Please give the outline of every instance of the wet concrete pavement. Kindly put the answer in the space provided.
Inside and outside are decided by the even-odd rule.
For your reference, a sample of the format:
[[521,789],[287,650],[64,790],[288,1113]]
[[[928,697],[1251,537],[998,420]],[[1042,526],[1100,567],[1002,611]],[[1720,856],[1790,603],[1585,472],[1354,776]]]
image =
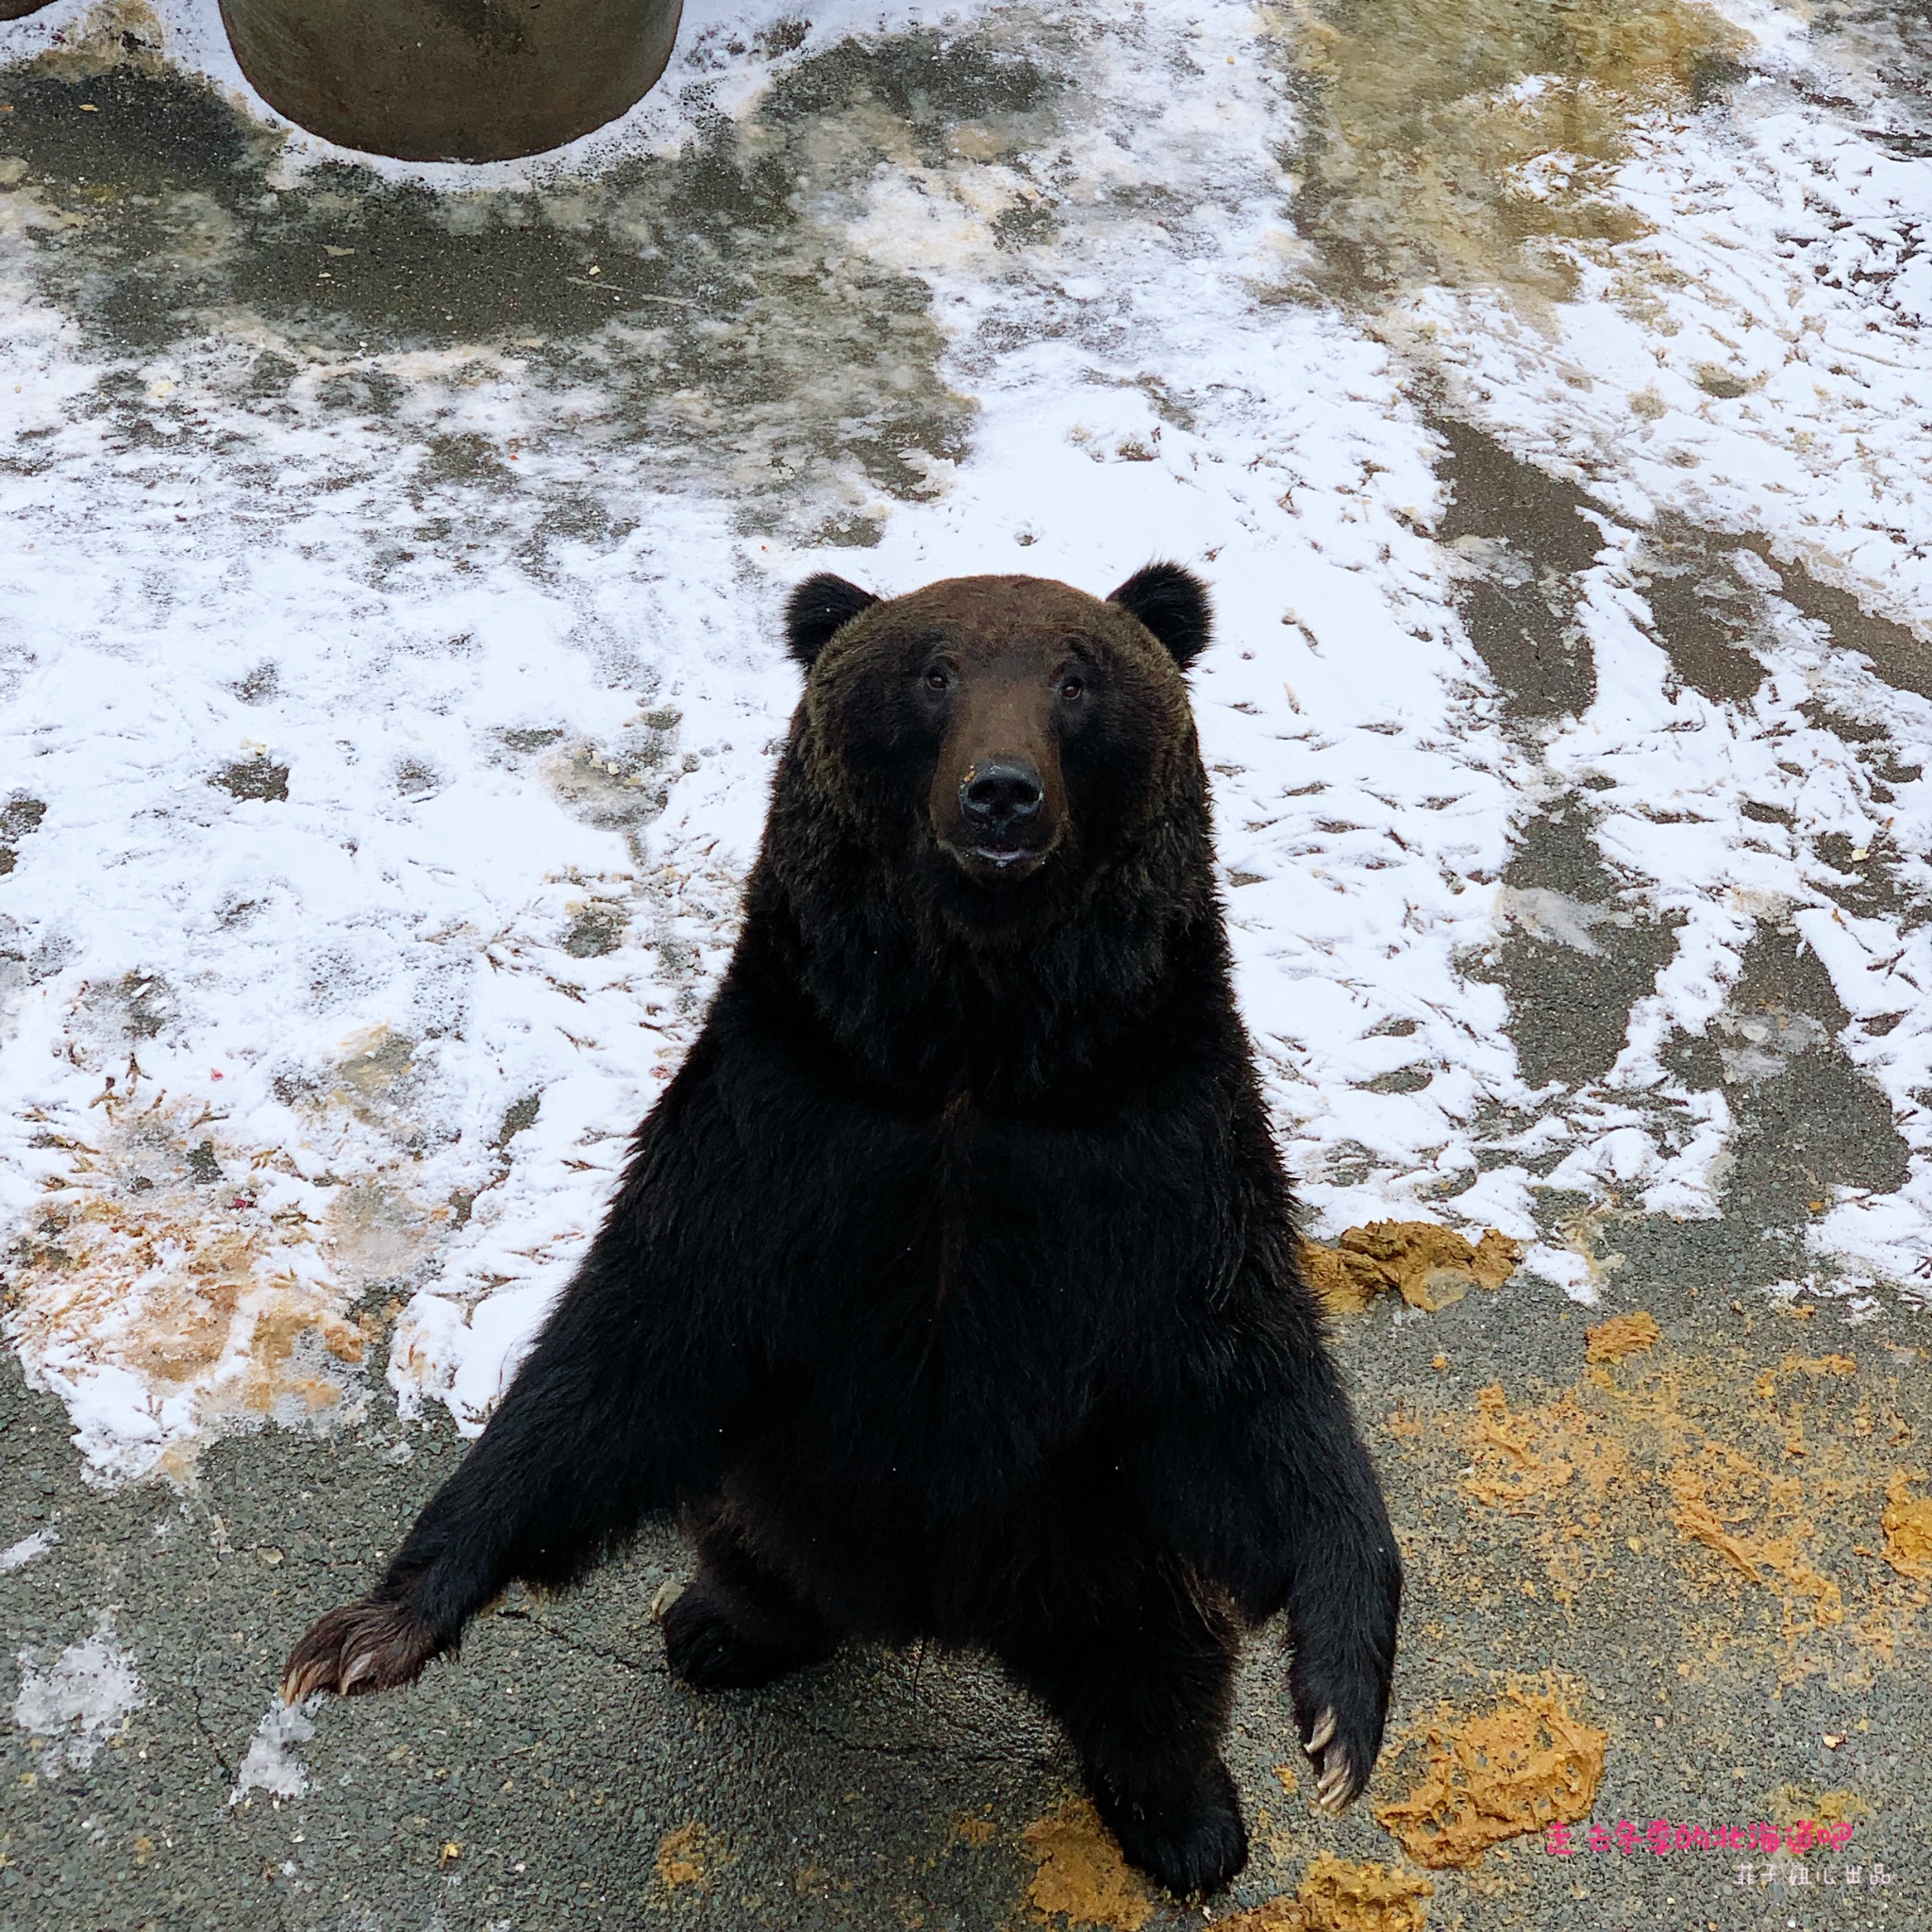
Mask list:
[[[0,1368],[0,1613],[18,1722],[0,1738],[0,1932],[278,1926],[292,1932],[541,1932],[575,1925],[980,1928],[1245,1922],[1246,1932],[1441,1927],[1917,1925],[1932,1915],[1924,1644],[1932,1598],[1928,1349],[1922,1312],[1895,1291],[1841,1282],[1807,1233],[1832,1204],[1900,1186],[1908,1156],[1890,1105],[1851,1049],[1883,1035],[1886,1015],[1851,1015],[1795,926],[1774,908],[1753,925],[1721,1011],[1700,1036],[1664,1027],[1654,1078],[1617,1074],[1687,920],[1616,858],[1616,779],[1561,748],[1599,689],[1586,607],[1614,561],[1679,690],[1746,708],[1794,635],[1864,658],[1893,690],[1932,691],[1926,646],[1752,537],[1663,519],[1640,528],[1446,413],[1437,421],[1446,507],[1431,534],[1466,566],[1458,610],[1528,767],[1493,944],[1465,970],[1502,988],[1527,1096],[1487,1121],[1480,1167],[1520,1163],[1545,1180],[1571,1153],[1577,1109],[1616,1102],[1665,1148],[1688,1148],[1723,1096],[1714,1218],[1647,1211],[1613,1166],[1536,1193],[1541,1226],[1601,1298],[1588,1310],[1526,1272],[1428,1313],[1390,1297],[1338,1324],[1338,1348],[1387,1485],[1410,1573],[1391,1745],[1369,1798],[1340,1824],[1317,1819],[1280,1689],[1276,1631],[1254,1641],[1229,1751],[1254,1831],[1254,1862],[1225,1899],[1176,1907],[1120,1874],[1074,1804],[1075,1766],[1052,1726],[979,1659],[857,1649],[769,1690],[701,1699],[667,1679],[651,1609],[688,1567],[668,1528],[564,1600],[512,1592],[451,1660],[401,1695],[273,1719],[280,1657],[311,1617],[360,1589],[461,1450],[446,1421],[403,1421],[379,1380],[333,1436],[271,1427],[212,1442],[180,1482],[88,1487],[59,1403]],[[868,491],[916,500],[970,443],[974,408],[949,385],[924,283],[829,255],[811,203],[840,194],[873,142],[957,156],[965,124],[988,166],[1019,167],[1065,93],[1049,34],[1039,64],[916,33],[836,48],[789,75],[754,119],[605,177],[575,225],[524,216],[509,192],[451,223],[425,192],[343,173],[290,192],[224,108],[149,61],[13,81],[8,139],[55,208],[110,208],[37,258],[45,285],[116,353],[198,342],[204,304],[244,308],[273,326],[220,379],[277,408],[308,355],[371,335],[398,351],[516,347],[562,420],[588,361],[622,400],[605,418],[570,418],[625,476],[729,463],[753,524],[861,545],[877,535]],[[553,492],[534,520],[503,483],[508,458],[450,412],[423,422],[410,519],[376,567],[405,573],[417,545],[512,542],[538,575],[575,543],[620,540],[622,489]],[[1457,1773],[1436,1823],[1461,1829],[1485,1791],[1514,1832],[1463,1863],[1419,1858],[1431,1830],[1400,1808],[1491,1717],[1543,1701],[1601,1743],[1574,1857],[1548,1857],[1540,1827],[1566,1774],[1556,1727],[1515,1733],[1524,1762]],[[1851,1846],[1828,1857],[1589,1848],[1587,1823],[1789,1824],[1810,1817],[1851,1825]],[[1825,841],[1804,858],[1835,877],[1845,911],[1926,918],[1917,856]],[[1375,275],[1328,134],[1332,272],[1399,279],[1414,235],[1391,231]],[[1890,730],[1833,717],[1872,797],[1917,779]],[[421,405],[375,367],[326,378],[324,408],[377,420]],[[129,381],[92,398],[135,451],[155,436],[152,400]],[[379,1364],[407,1271],[378,1274],[352,1313]],[[1326,1853],[1410,1887],[1338,1902],[1309,1879]],[[1673,41],[1671,60],[1716,86],[1727,42],[1715,29]],[[624,916],[587,909],[564,950],[598,958],[618,944]],[[1587,1344],[1586,1329],[1641,1309],[1657,1324],[1625,1354]],[[289,773],[263,760],[225,785],[269,799]],[[603,263],[618,231],[656,237],[618,278]],[[11,852],[36,834],[25,794],[0,820]],[[1043,197],[1013,198],[1012,234],[1055,220]],[[1772,841],[1793,834],[1775,801],[1746,809]],[[1342,25],[1369,46],[1378,15],[1355,8]]]
[[[78,1483],[58,1405],[25,1392],[7,1369],[3,1520],[58,1533],[49,1552],[0,1579],[0,1619],[39,1664],[102,1627],[138,1657],[142,1698],[83,1765],[8,1737],[0,1925],[27,1928],[563,1926],[675,1923],[785,1927],[983,1927],[1037,1924],[1041,1835],[1077,1784],[1074,1763],[1048,1724],[980,1661],[859,1649],[767,1691],[701,1699],[667,1679],[650,1606],[686,1559],[663,1531],[568,1600],[514,1595],[408,1692],[316,1712],[301,1796],[237,1790],[287,1645],[312,1616],[360,1587],[458,1451],[447,1428],[371,1427],[324,1443],[279,1431],[217,1445],[189,1497],[153,1487],[92,1495]],[[1643,1307],[1663,1331],[1651,1351],[1611,1369],[1585,1363],[1585,1317],[1524,1276],[1430,1316],[1383,1306],[1341,1330],[1341,1356],[1382,1468],[1410,1571],[1392,1742],[1438,1709],[1485,1710],[1510,1678],[1556,1682],[1568,1708],[1608,1734],[1592,1819],[1743,1824],[1838,1812],[1857,1827],[1848,1857],[1811,1861],[1816,1895],[1736,1882],[1740,1858],[1713,1851],[1546,1857],[1537,1834],[1507,1843],[1475,1872],[1434,1871],[1433,1924],[1768,1926],[1907,1924],[1924,1920],[1925,1588],[1886,1567],[1880,1525],[1890,1472],[1910,1467],[1932,1419],[1917,1324],[1889,1313],[1851,1328],[1835,1306],[1775,1312],[1737,1293],[1763,1276],[1759,1225],[1738,1217],[1702,1224],[1608,1217],[1585,1233],[1613,1270],[1605,1307]],[[1410,1789],[1419,1754],[1391,1755],[1359,1811],[1337,1825],[1315,1818],[1269,1633],[1254,1641],[1230,1750],[1254,1828],[1255,1859],[1213,1919],[1289,1894],[1315,1854],[1383,1864],[1394,1851],[1370,1808]],[[1180,1924],[1202,1914],[1098,1887],[1088,1923]],[[1757,1574],[1682,1527],[1707,1476]],[[1823,1893],[1849,1866],[1894,1873],[1890,1887]]]

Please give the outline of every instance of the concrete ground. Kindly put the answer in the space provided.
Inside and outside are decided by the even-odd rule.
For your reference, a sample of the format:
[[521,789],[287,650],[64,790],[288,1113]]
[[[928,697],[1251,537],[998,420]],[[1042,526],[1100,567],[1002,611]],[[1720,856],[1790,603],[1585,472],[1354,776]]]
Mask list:
[[[0,1746],[0,1932],[279,1927],[334,1932],[526,1932],[648,1924],[980,1931],[1034,1925],[1411,1928],[1905,1926],[1932,1923],[1932,1700],[1922,1661],[1932,1603],[1931,1385],[1924,1314],[1898,1293],[1766,1292],[1765,1282],[1819,1282],[1806,1229],[1843,1191],[1895,1189],[1907,1158],[1889,1105],[1839,1044],[1850,1019],[1792,925],[1768,916],[1751,944],[1723,1026],[1671,1049],[1690,1088],[1724,1093],[1736,1124],[1719,1219],[1647,1215],[1614,1190],[1539,1194],[1543,1234],[1585,1258],[1602,1304],[1587,1310],[1526,1272],[1429,1312],[1390,1295],[1337,1324],[1337,1347],[1387,1486],[1410,1575],[1389,1748],[1368,1798],[1340,1824],[1316,1817],[1283,1697],[1276,1632],[1254,1640],[1229,1752],[1254,1830],[1254,1860],[1225,1898],[1178,1907],[1124,1874],[1077,1806],[1074,1765],[1050,1724],[981,1659],[857,1649],[766,1691],[699,1698],[667,1678],[651,1609],[688,1564],[668,1528],[564,1600],[513,1593],[415,1688],[269,1732],[281,1657],[310,1618],[361,1589],[462,1448],[445,1419],[405,1423],[374,1374],[359,1418],[330,1436],[271,1427],[213,1441],[182,1484],[88,1485],[60,1404],[0,1364],[1,1697],[21,1699]],[[107,336],[158,341],[199,268],[179,238],[142,230],[142,171],[175,171],[245,230],[224,268],[251,305],[293,325],[461,340],[472,308],[522,290],[530,330],[567,342],[606,296],[550,270],[575,247],[536,228],[493,264],[422,219],[419,197],[373,195],[359,255],[330,253],[347,292],[318,298],[303,196],[257,220],[248,137],[197,88],[140,67],[11,77],[12,140],[51,184],[120,174],[127,215],[44,239],[48,275]],[[1602,912],[1582,948],[1524,915],[1470,970],[1505,990],[1509,1037],[1530,1087],[1579,1091],[1606,1074],[1673,943],[1672,923],[1633,906],[1592,839],[1592,792],[1552,783],[1524,814],[1504,885]],[[1460,610],[1522,747],[1591,703],[1596,674],[1575,588],[1600,543],[1594,505],[1444,413],[1445,543],[1507,542],[1524,568],[1470,576]],[[1710,590],[1740,539],[1661,521],[1643,537],[1656,632],[1684,685],[1720,700],[1756,688],[1760,616],[1748,575]],[[873,292],[912,370],[858,458],[891,488],[899,447],[963,448],[967,414],[937,375],[919,304],[885,283]],[[1901,690],[1932,695],[1932,654],[1796,565],[1779,564],[1780,596]],[[1740,1827],[1811,1817],[1853,1827],[1832,1855],[1591,1849],[1590,1823]],[[692,234],[717,215],[713,265],[783,241],[795,209],[749,190],[724,225],[697,156],[635,188]],[[806,289],[796,311],[705,374],[761,408],[844,324]],[[921,113],[1045,114],[1047,83],[1006,68],[956,110],[934,63]],[[835,55],[792,89],[765,132],[781,145],[849,81],[858,55]],[[431,491],[489,487],[487,450],[449,439]],[[1896,910],[1910,899],[1879,855],[1847,891]],[[1641,1309],[1657,1324],[1620,1357],[1585,1331]],[[702,295],[695,246],[640,302]],[[378,1281],[361,1306],[376,1364],[396,1304]],[[1541,1824],[1566,1804],[1579,1850],[1548,1856]],[[1528,1116],[1491,1123],[1495,1160],[1512,1158]],[[66,112],[90,89],[121,147]],[[1324,1854],[1372,1874],[1323,1890]],[[855,365],[884,352],[856,332],[836,341]]]
[[[408,1692],[317,1713],[303,1796],[232,1795],[288,1644],[312,1616],[360,1588],[458,1452],[445,1426],[402,1430],[386,1415],[332,1442],[273,1432],[211,1449],[191,1496],[145,1487],[100,1496],[80,1485],[58,1403],[26,1393],[8,1368],[0,1522],[58,1531],[49,1554],[0,1579],[0,1615],[12,1641],[46,1658],[112,1608],[117,1640],[139,1653],[143,1699],[88,1763],[49,1770],[46,1752],[8,1736],[0,1924],[9,1932],[151,1927],[542,1928],[663,1922],[786,1928],[1028,1925],[1075,1767],[1041,1716],[979,1660],[858,1650],[767,1691],[699,1698],[668,1679],[651,1603],[686,1559],[664,1531],[564,1601],[514,1595]],[[1620,1222],[1603,1230],[1624,1258],[1607,1307],[1641,1304],[1663,1332],[1650,1351],[1606,1369],[1585,1364],[1585,1319],[1524,1277],[1424,1317],[1390,1299],[1342,1330],[1340,1350],[1388,1486],[1409,1572],[1391,1745],[1437,1711],[1484,1712],[1515,1677],[1607,1736],[1591,1819],[1741,1824],[1837,1812],[1857,1827],[1842,1857],[1751,1861],[1752,1889],[1722,1852],[1545,1855],[1540,1837],[1515,1838],[1472,1871],[1436,1870],[1430,1924],[1471,1926],[1913,1926],[1925,1915],[1925,1584],[1897,1575],[1879,1556],[1890,1474],[1911,1466],[1932,1421],[1918,1326],[1888,1313],[1850,1329],[1835,1309],[1739,1312],[1765,1226],[1742,1215],[1710,1225]],[[1230,1752],[1254,1827],[1255,1858],[1213,1919],[1291,1893],[1313,1855],[1403,1864],[1373,1811],[1420,1783],[1417,1747],[1387,1757],[1367,1801],[1339,1824],[1310,1811],[1271,1632],[1254,1641]],[[1201,1918],[1102,1875],[1071,1923],[1178,1924]],[[1732,1561],[1683,1526],[1703,1481],[1749,1557]],[[1854,1865],[1894,1882],[1825,1891]],[[1810,1116],[1809,1126],[1855,1135],[1857,1121]],[[1806,1893],[1785,1882],[1796,1861],[1814,1867]],[[1797,1135],[1768,1152],[1802,1162]]]

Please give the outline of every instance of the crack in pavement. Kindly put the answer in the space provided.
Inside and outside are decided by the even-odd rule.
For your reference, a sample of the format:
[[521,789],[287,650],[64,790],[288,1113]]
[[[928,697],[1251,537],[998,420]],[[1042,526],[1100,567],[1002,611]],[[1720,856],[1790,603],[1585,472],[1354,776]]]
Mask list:
[[589,1639],[572,1635],[527,1610],[514,1609],[495,1612],[500,1621],[517,1621],[548,1637],[565,1648],[596,1656],[640,1675],[660,1678],[668,1676],[668,1668],[660,1662],[655,1664],[641,1658],[631,1657]]
[[200,1691],[191,1680],[184,1679],[182,1686],[192,1707],[194,1727],[216,1768],[221,1773],[225,1783],[232,1789],[239,1777],[239,1760],[232,1764],[223,1754],[213,1733],[207,1723]]

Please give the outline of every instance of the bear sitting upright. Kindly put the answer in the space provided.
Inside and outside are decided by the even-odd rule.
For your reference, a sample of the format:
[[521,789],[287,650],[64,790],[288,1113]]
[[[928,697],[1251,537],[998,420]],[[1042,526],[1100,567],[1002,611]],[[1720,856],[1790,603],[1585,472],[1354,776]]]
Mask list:
[[1223,1885],[1247,1857],[1241,1807],[1220,1752],[1241,1626],[1286,1609],[1294,1717],[1330,1808],[1359,1793],[1378,1754],[1390,1685],[1402,1572],[1380,1492],[1297,1267],[1293,1212],[1232,991],[1204,773],[1182,674],[1209,638],[1207,592],[1188,572],[1143,568],[1106,600],[1024,575],[952,579],[886,602],[829,575],[803,583],[788,607],[790,649],[809,675],[782,756],[737,949],[697,1042],[644,1123],[605,1224],[493,1418],[366,1598],[322,1618],[292,1651],[284,1695],[375,1690],[410,1681],[512,1578],[552,1588],[576,1580],[651,1513],[680,1507],[698,1551],[697,1576],[663,1617],[670,1667],[694,1687],[752,1686],[827,1656],[842,1635],[984,1647],[1058,1716],[1126,1858],[1178,1895]]

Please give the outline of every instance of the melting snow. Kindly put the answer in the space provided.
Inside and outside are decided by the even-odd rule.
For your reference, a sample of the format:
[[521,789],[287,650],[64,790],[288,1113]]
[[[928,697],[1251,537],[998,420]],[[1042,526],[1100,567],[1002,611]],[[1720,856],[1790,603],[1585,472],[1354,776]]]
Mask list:
[[94,1636],[65,1648],[48,1664],[42,1664],[40,1652],[30,1648],[18,1653],[23,1683],[11,1711],[15,1725],[42,1743],[41,1763],[50,1776],[64,1768],[86,1769],[105,1743],[144,1700],[131,1653],[113,1644],[110,1619],[103,1613]]
[[[1416,1214],[1535,1238],[1540,1191],[1562,1187],[1677,1214],[1712,1214],[1736,1126],[1724,1091],[1686,1079],[1673,1043],[1713,1034],[1739,1079],[1820,1041],[1752,1037],[1727,1005],[1761,928],[1803,940],[1851,1019],[1836,1043],[1886,1096],[1910,1157],[1904,1184],[1826,1202],[1808,1236],[1819,1264],[1911,1287],[1932,1203],[1932,924],[1925,924],[1932,702],[1829,640],[1812,613],[1837,590],[1906,625],[1924,622],[1928,529],[1924,162],[1901,156],[1880,82],[1836,106],[1805,76],[1843,55],[1774,10],[1733,11],[1755,70],[1716,102],[1645,97],[1591,190],[1630,217],[1613,244],[1568,244],[1561,300],[1461,280],[1326,300],[1299,230],[1283,21],[1214,5],[977,16],[831,7],[782,60],[729,54],[764,12],[689,24],[678,67],[621,127],[549,162],[375,171],[458,193],[450,231],[527,199],[527,234],[649,264],[687,153],[790,142],[791,200],[743,214],[755,303],[687,337],[675,314],[513,335],[350,341],[257,290],[161,338],[115,341],[45,267],[79,220],[0,155],[0,1208],[23,1261],[9,1337],[104,1478],[175,1467],[213,1429],[335,1425],[358,1412],[368,1339],[397,1310],[388,1373],[407,1409],[436,1400],[475,1431],[594,1226],[630,1130],[687,1046],[723,959],[795,681],[774,635],[789,584],[829,566],[886,591],[972,570],[1036,570],[1103,591],[1155,555],[1195,562],[1214,582],[1221,640],[1194,675],[1241,988],[1287,1152],[1321,1228]],[[1591,536],[1563,620],[1587,645],[1595,682],[1574,712],[1524,725],[1470,633],[1472,585],[1535,593],[1542,566],[1507,537],[1445,541],[1432,389],[1512,450],[1589,489]],[[1608,1071],[1567,1092],[1524,1078],[1496,949],[1522,941],[1594,959],[1636,922],[1670,940]],[[1699,596],[1738,611],[1736,690],[1699,689],[1657,641],[1661,531],[1685,530]],[[1586,793],[1613,902],[1504,880],[1529,812]],[[138,30],[245,101],[208,0],[184,0]],[[239,1787],[299,1790],[305,1718],[270,1713]],[[239,212],[183,203],[168,262],[240,260]],[[333,151],[298,137],[263,179],[263,203],[296,208]],[[1584,1299],[1601,1271],[1585,1247],[1546,1239],[1530,1266]],[[0,29],[0,58],[35,54],[82,18],[72,3]],[[357,272],[347,242],[302,269],[309,291]],[[1559,203],[1574,170],[1552,161],[1524,191]],[[861,86],[832,57],[853,34],[876,68]]]
[[275,1800],[291,1799],[303,1795],[308,1787],[307,1771],[291,1748],[311,1740],[315,1726],[303,1707],[275,1703],[262,1718],[240,1767],[230,1804],[240,1804],[250,1791],[261,1790]]
[[51,1530],[40,1530],[30,1534],[0,1552],[0,1574],[6,1574],[24,1567],[44,1555],[60,1541],[58,1532]]

